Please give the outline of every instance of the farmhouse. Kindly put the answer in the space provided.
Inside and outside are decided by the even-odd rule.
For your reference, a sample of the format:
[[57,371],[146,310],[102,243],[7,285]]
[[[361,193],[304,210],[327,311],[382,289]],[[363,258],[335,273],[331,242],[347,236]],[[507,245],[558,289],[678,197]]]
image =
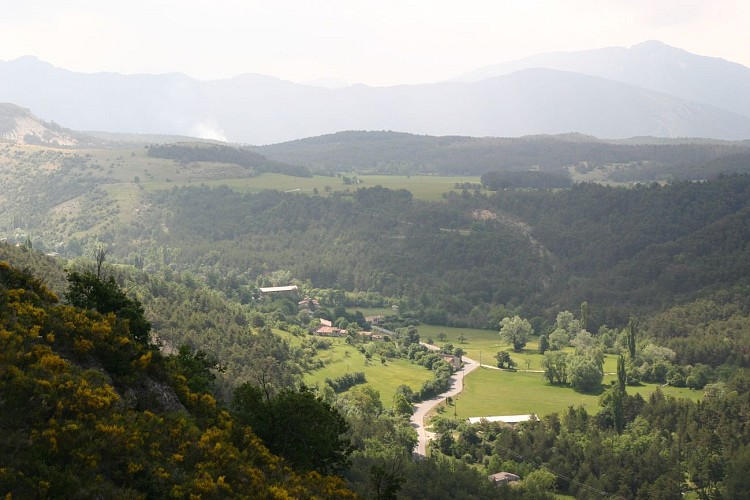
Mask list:
[[512,473],[506,472],[499,472],[488,476],[488,479],[496,485],[499,486],[501,485],[514,483],[520,481],[520,477]]
[[306,310],[313,311],[318,310],[320,306],[319,301],[306,296],[304,299],[298,302],[298,310]]
[[453,355],[447,354],[441,354],[441,358],[449,363],[454,371],[460,370],[461,366],[461,359],[458,357]]
[[334,337],[342,337],[347,335],[347,331],[336,327],[320,326],[314,333],[319,336]]

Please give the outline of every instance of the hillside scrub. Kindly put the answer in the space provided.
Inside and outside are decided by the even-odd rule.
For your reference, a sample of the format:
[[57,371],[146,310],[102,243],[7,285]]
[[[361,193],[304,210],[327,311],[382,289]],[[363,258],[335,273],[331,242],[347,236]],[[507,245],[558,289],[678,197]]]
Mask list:
[[192,392],[183,374],[170,370],[162,355],[134,340],[126,325],[117,323],[116,317],[63,305],[32,276],[0,262],[0,392],[3,396],[0,416],[3,438],[0,442],[0,491],[10,496],[96,496],[139,498],[193,495],[239,497],[319,496],[327,499],[351,496],[339,478],[293,472],[280,458],[271,455],[250,429],[236,424],[210,394]]

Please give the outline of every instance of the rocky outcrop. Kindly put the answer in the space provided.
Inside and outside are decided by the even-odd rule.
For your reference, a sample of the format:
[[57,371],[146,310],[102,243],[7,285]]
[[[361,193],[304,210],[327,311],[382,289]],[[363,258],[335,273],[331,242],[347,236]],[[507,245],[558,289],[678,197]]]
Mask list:
[[57,147],[67,147],[79,145],[79,141],[72,131],[65,129],[54,123],[47,123],[37,118],[27,109],[8,103],[0,103],[0,141],[16,144],[27,144]]

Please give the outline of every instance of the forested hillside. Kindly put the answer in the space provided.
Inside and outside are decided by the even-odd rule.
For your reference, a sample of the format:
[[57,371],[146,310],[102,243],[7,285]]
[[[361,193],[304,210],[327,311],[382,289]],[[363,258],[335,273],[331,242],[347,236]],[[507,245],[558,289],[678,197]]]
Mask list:
[[[543,289],[554,264],[538,252],[520,230],[492,218],[483,219],[476,210],[487,205],[486,200],[455,200],[445,203],[428,203],[415,200],[407,191],[392,191],[378,187],[358,190],[349,196],[312,197],[274,192],[241,195],[229,189],[179,188],[155,196],[153,206],[165,207],[142,218],[130,234],[142,246],[148,240],[148,248],[162,248],[165,252],[160,256],[143,255],[146,265],[161,265],[153,259],[166,258],[164,263],[202,273],[210,283],[229,294],[262,284],[264,277],[280,269],[288,271],[290,277],[317,287],[366,292],[413,302],[440,323],[455,315],[465,316],[478,304],[526,303],[531,295]],[[116,247],[123,257],[139,249],[126,241],[118,240]],[[154,232],[155,224],[163,225],[167,230]]]
[[150,157],[171,159],[183,163],[206,161],[237,165],[247,169],[248,176],[264,172],[277,172],[294,176],[307,177],[311,175],[307,168],[291,165],[276,161],[272,161],[250,150],[237,148],[226,145],[211,145],[203,143],[181,143],[177,144],[152,145],[147,149]]
[[[43,272],[46,281],[57,283],[66,302],[93,307],[86,310],[63,303],[27,271],[20,271],[0,261],[0,424],[4,430],[0,446],[0,492],[23,498],[36,495],[99,496],[106,498],[143,498],[192,495],[207,498],[349,498],[352,489],[364,498],[428,496],[432,498],[520,498],[521,494],[492,487],[483,473],[456,459],[411,461],[416,435],[405,416],[383,405],[379,392],[360,386],[338,396],[331,390],[327,399],[300,384],[293,365],[316,351],[312,342],[305,350],[291,349],[268,326],[297,329],[283,320],[286,301],[243,307],[212,294],[188,275],[147,276],[128,267],[103,265],[105,278],[100,279],[88,269],[69,273],[65,285],[58,281],[64,274],[59,261],[25,249],[0,245],[0,257]],[[154,323],[155,341],[166,335],[173,342],[187,342],[178,348],[137,340],[122,313],[139,309],[141,296],[146,316]],[[253,374],[243,380],[239,367]],[[102,315],[114,303],[119,310]],[[426,485],[423,478],[440,477]],[[73,267],[87,269],[80,261]]]
[[[283,460],[270,454],[251,429],[234,420],[198,382],[211,365],[201,365],[201,357],[164,358],[142,338],[133,335],[133,316],[125,320],[125,308],[110,315],[58,303],[58,298],[31,275],[0,262],[0,426],[4,432],[0,444],[0,490],[9,497],[27,498],[41,496],[124,498],[182,497],[189,496],[254,498],[313,497],[337,498],[351,496],[338,478],[291,470]],[[116,287],[87,297],[98,301],[119,296]],[[68,295],[68,301],[77,302],[83,297]]]
[[[631,315],[649,314],[747,280],[747,177],[720,174],[749,168],[743,143],[704,142],[692,144],[614,144],[573,136],[516,139],[433,138],[383,132],[338,134],[298,142],[298,146],[358,152],[366,162],[391,149],[394,161],[413,173],[438,157],[451,172],[483,165],[482,155],[507,172],[486,172],[484,183],[499,191],[489,195],[475,183],[457,182],[441,201],[424,201],[405,191],[380,188],[345,175],[321,178],[328,189],[253,192],[253,182],[267,170],[291,168],[299,176],[308,171],[259,157],[248,150],[218,145],[181,144],[122,150],[68,150],[6,145],[0,153],[0,177],[6,190],[0,201],[3,233],[9,240],[72,256],[87,254],[98,244],[111,246],[111,258],[150,271],[168,269],[187,271],[210,287],[246,303],[275,272],[314,288],[333,288],[370,296],[369,304],[396,303],[420,320],[432,323],[494,328],[504,315],[513,311],[552,322],[555,312],[588,301],[598,324],[623,325]],[[563,189],[574,177],[649,177],[670,178],[677,172],[710,182],[635,183],[624,189],[583,182]],[[446,151],[463,151],[457,156],[440,156]]]
[[150,199],[152,208],[115,240],[118,257],[152,269],[168,266],[191,271],[231,297],[246,297],[281,269],[288,277],[317,288],[333,288],[397,299],[403,309],[428,322],[493,328],[509,310],[553,320],[556,309],[573,309],[584,300],[590,303],[595,324],[623,325],[631,315],[648,315],[685,301],[694,300],[721,289],[747,285],[750,263],[747,252],[750,181],[747,176],[725,176],[710,182],[641,186],[628,189],[581,183],[568,190],[502,191],[490,196],[468,193],[450,196],[440,203],[415,200],[407,191],[391,191],[380,187],[359,189],[348,195],[312,196],[268,191],[256,194],[240,194],[225,188],[191,187],[155,194]]
[[572,189],[555,192],[501,192],[490,199],[498,210],[512,214],[530,225],[534,234],[564,265],[564,281],[551,297],[571,304],[586,300],[612,310],[612,314],[626,314],[627,309],[654,311],[683,300],[697,297],[706,292],[738,284],[747,285],[750,274],[750,257],[747,252],[747,242],[750,237],[747,214],[750,207],[750,179],[746,176],[727,176],[708,183],[676,183],[664,186],[639,186],[633,189],[621,189],[581,183]]
[[579,134],[529,136],[517,138],[483,138],[450,136],[440,137],[391,132],[362,132],[350,131],[260,147],[255,149],[270,158],[308,167],[316,172],[345,172],[403,174],[479,175],[493,171],[516,171],[537,170],[568,174],[571,167],[581,174],[597,171],[613,181],[689,180],[714,177],[717,173],[748,172],[747,162],[722,163],[719,159],[748,152],[748,142],[696,141],[651,141],[647,138],[630,141],[606,141]]

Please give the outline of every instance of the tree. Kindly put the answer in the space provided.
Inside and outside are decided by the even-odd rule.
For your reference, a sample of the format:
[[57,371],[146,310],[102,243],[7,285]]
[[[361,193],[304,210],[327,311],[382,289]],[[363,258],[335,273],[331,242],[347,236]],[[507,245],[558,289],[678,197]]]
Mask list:
[[394,398],[393,410],[395,414],[400,415],[407,416],[411,416],[413,412],[413,408],[412,403],[408,400],[404,394],[397,394]]
[[178,354],[173,358],[179,369],[186,378],[188,387],[194,392],[201,393],[211,393],[214,389],[216,377],[213,370],[222,371],[222,367],[220,367],[217,360],[209,354],[201,350],[194,352],[192,348],[188,345],[181,345],[178,350]]
[[499,333],[502,340],[510,344],[512,344],[514,351],[519,352],[523,349],[527,341],[533,330],[531,324],[525,319],[520,318],[520,316],[516,315],[511,318],[509,317],[504,318],[500,323],[500,331]]
[[726,475],[723,484],[727,498],[740,498],[745,495],[750,491],[750,446],[745,445],[736,452],[729,464],[729,471]]
[[532,498],[554,498],[553,494],[556,490],[556,478],[554,474],[544,469],[538,469],[531,472],[524,477],[522,482],[523,488]]
[[96,273],[97,278],[102,279],[102,270],[104,262],[105,262],[108,251],[103,245],[99,245],[95,251]]
[[601,363],[596,359],[587,355],[575,355],[570,362],[568,370],[571,385],[574,389],[586,392],[594,391],[600,387],[604,376]]
[[232,408],[239,421],[251,427],[273,453],[281,455],[294,465],[306,470],[313,470],[323,473],[330,473],[346,465],[347,457],[351,450],[345,434],[348,430],[347,423],[337,410],[304,386],[297,390],[287,388],[283,389],[270,400],[265,398],[262,390],[247,383],[240,386],[235,390]]
[[544,355],[541,365],[544,370],[544,377],[548,379],[551,384],[566,384],[568,380],[568,353],[560,351],[547,351]]
[[555,327],[561,329],[565,330],[570,338],[575,337],[579,331],[583,329],[580,321],[575,319],[574,315],[569,311],[565,310],[558,313],[556,317],[556,322]]
[[143,345],[148,345],[151,325],[145,318],[143,306],[137,298],[129,298],[116,282],[114,277],[110,276],[105,279],[101,278],[90,272],[70,272],[68,276],[69,287],[65,297],[70,305],[84,309],[95,310],[102,314],[113,313],[121,320],[126,320],[131,337]]
[[497,363],[498,368],[505,369],[505,368],[509,369],[513,369],[517,366],[516,362],[512,360],[512,359],[507,351],[499,351],[495,356]]
[[630,317],[628,328],[628,336],[627,340],[628,348],[631,360],[634,360],[636,356],[636,343],[635,339],[636,333],[636,327],[634,318]]
[[558,351],[568,346],[570,342],[570,338],[566,330],[562,328],[556,328],[549,336],[549,350]]
[[621,354],[618,358],[617,369],[617,382],[611,385],[604,394],[600,397],[600,404],[601,410],[596,418],[598,419],[602,427],[612,427],[618,434],[622,434],[625,427],[626,415],[626,403],[634,400],[629,400],[626,391],[626,385],[627,379],[625,359]]
[[617,375],[618,389],[622,395],[626,395],[626,384],[627,380],[625,360],[621,354],[618,358],[617,367]]
[[581,305],[580,307],[581,311],[581,318],[580,320],[582,330],[586,330],[588,326],[588,321],[589,309],[588,304],[585,300]]
[[336,403],[337,408],[348,417],[354,414],[360,415],[369,418],[374,418],[383,413],[384,409],[380,396],[380,392],[368,385],[360,385],[354,387],[339,397]]
[[695,389],[703,389],[706,385],[711,377],[711,369],[709,366],[702,364],[697,364],[690,370],[690,374],[686,377],[686,386]]
[[590,350],[594,348],[598,343],[596,339],[588,332],[584,330],[580,330],[578,334],[572,339],[570,343],[575,347],[577,354],[585,353]]
[[462,333],[458,336],[457,340],[458,338],[459,343],[464,344],[466,340],[467,339],[465,335]]
[[550,347],[549,341],[547,335],[542,334],[539,339],[539,353],[544,354]]

